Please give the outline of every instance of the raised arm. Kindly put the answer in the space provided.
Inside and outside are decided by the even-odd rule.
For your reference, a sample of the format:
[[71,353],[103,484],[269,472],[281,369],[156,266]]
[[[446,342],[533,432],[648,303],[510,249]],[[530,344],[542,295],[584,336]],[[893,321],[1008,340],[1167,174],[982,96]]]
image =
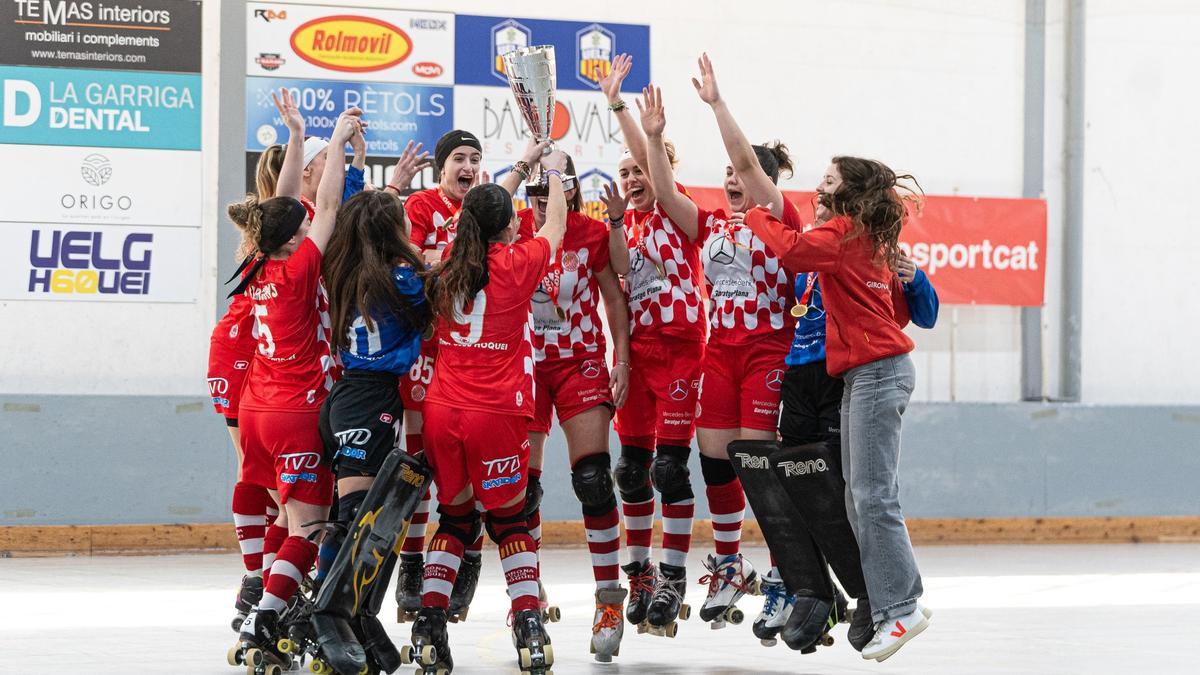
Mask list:
[[597,282],[603,300],[609,329],[612,339],[614,361],[610,373],[610,387],[616,408],[623,406],[627,397],[630,373],[629,324],[628,306],[617,275],[610,262],[602,271],[596,273]]
[[632,56],[627,54],[620,54],[611,62],[609,73],[598,82],[607,99],[610,109],[616,116],[624,138],[625,144],[636,164],[645,170],[647,158],[646,140],[630,109],[626,106],[620,95],[621,84],[631,70]]
[[829,225],[818,227],[803,233],[795,230],[773,216],[761,210],[755,209],[745,215],[743,223],[772,250],[777,254],[786,269],[791,272],[833,272],[840,268],[842,240],[845,230]]
[[673,172],[662,136],[666,123],[661,91],[652,85],[643,90],[643,99],[637,101],[643,129],[647,136],[648,170],[658,204],[670,219],[690,240],[695,241],[698,234],[698,209],[692,201],[677,190]]
[[762,168],[750,142],[743,133],[720,94],[709,57],[705,53],[698,60],[700,79],[693,78],[692,82],[700,98],[710,105],[716,118],[719,130],[733,169],[739,176],[750,198],[758,205],[771,205],[771,212],[777,218],[782,218],[784,198],[780,190]]
[[357,108],[350,108],[339,117],[328,146],[326,164],[317,189],[315,215],[308,236],[322,253],[331,237],[334,224],[343,193],[345,165],[345,146],[353,134],[361,133],[360,122],[361,110]]
[[541,159],[549,190],[546,217],[544,223],[535,236],[545,238],[549,244],[550,252],[550,259],[554,260],[566,230],[567,206],[562,184],[563,173],[566,169],[566,155],[560,151],[555,151]]
[[289,130],[289,138],[276,186],[275,196],[284,196],[297,198],[301,195],[302,183],[305,130],[304,120],[290,91],[281,87],[278,93],[272,92],[272,98],[282,119]]
[[629,251],[624,229],[624,216],[630,199],[629,195],[621,196],[616,182],[614,181],[604,186],[604,193],[603,200],[606,206],[607,216],[610,228],[608,244],[611,269],[618,275],[624,275],[629,273]]
[[549,142],[538,143],[531,139],[525,153],[519,161],[515,163],[514,168],[505,175],[499,184],[511,195],[515,195],[522,182],[529,178],[534,164],[540,161],[545,148],[549,147]]
[[415,143],[410,140],[395,165],[385,189],[389,189],[397,195],[401,195],[403,191],[409,187],[414,177],[423,169],[430,164],[430,156],[428,152],[422,152],[423,143]]

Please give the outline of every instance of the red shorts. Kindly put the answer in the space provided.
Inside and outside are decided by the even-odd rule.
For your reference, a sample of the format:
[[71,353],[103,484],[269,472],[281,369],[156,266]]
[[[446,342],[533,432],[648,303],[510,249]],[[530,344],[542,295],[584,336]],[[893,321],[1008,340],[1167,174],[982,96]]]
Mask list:
[[229,420],[237,420],[241,389],[245,380],[253,352],[249,354],[240,354],[222,341],[211,341],[208,361],[207,382],[215,411]]
[[485,511],[506,505],[525,491],[529,466],[528,417],[469,410],[433,402],[424,409],[423,430],[426,457],[432,466],[439,503],[450,504],[469,484],[473,488],[475,500],[483,504]]
[[714,429],[729,429],[744,428],[768,431],[775,431],[778,427],[780,397],[783,375],[787,367],[784,362],[791,343],[771,338],[740,345],[709,343],[702,375],[696,426]]
[[629,391],[626,403],[616,414],[616,429],[622,443],[652,449],[659,443],[688,446],[693,436],[700,375],[706,347],[703,342],[668,339],[664,341],[656,340],[632,340],[630,345],[631,353],[631,367]]
[[546,360],[536,364],[534,369],[535,395],[535,409],[534,418],[528,428],[531,433],[550,433],[552,410],[556,410],[560,423],[600,405],[608,406],[610,412],[614,407],[609,386],[609,374],[603,356]]
[[428,347],[433,341],[423,341],[421,353],[407,374],[398,378],[398,386],[404,410],[422,413],[424,406],[424,401],[433,376],[436,348]]
[[245,456],[243,464],[243,480],[279,491],[281,504],[293,497],[302,502],[319,505],[331,505],[334,482],[329,468],[322,460],[324,450],[318,426],[319,411],[269,411],[245,409],[240,416],[241,438]]

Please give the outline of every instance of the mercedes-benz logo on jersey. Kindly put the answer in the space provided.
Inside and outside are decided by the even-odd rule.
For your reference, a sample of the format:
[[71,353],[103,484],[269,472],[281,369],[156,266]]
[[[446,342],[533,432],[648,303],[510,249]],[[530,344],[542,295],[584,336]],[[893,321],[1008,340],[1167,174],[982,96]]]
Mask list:
[[593,359],[582,362],[580,367],[582,375],[588,378],[597,378],[600,374],[600,367],[598,362]]
[[640,272],[645,263],[645,258],[640,250],[636,250],[630,262],[630,272],[635,273]]
[[723,236],[714,239],[710,244],[707,251],[709,259],[714,262],[719,264],[730,265],[734,263],[736,252],[736,245],[727,237]]
[[772,391],[780,391],[782,384],[784,374],[782,369],[774,369],[767,373],[765,377],[765,383],[768,389]]
[[668,395],[673,400],[679,401],[687,398],[688,388],[687,380],[679,379],[671,383],[668,388]]
[[83,178],[88,184],[98,187],[103,185],[110,179],[112,172],[112,167],[110,161],[106,156],[99,154],[91,154],[84,158],[81,168],[81,174]]

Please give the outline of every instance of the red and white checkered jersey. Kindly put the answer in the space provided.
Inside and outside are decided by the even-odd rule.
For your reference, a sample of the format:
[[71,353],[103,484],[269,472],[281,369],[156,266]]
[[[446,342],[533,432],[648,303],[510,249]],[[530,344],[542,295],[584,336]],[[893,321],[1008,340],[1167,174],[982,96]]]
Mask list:
[[454,200],[445,195],[438,186],[410,194],[405,200],[404,207],[411,226],[410,241],[422,251],[443,249],[452,242],[456,233],[457,215],[461,208],[461,201]]
[[671,337],[701,341],[705,339],[704,310],[701,294],[701,272],[700,253],[703,230],[693,242],[656,205],[653,211],[627,211],[625,232],[630,258],[630,270],[625,279],[625,288],[629,304],[632,339],[656,339],[660,337]]

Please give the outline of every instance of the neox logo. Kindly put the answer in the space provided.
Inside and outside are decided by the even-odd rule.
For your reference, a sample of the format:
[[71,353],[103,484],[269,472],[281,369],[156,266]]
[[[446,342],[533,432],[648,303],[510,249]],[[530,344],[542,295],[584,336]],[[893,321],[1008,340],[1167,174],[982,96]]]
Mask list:
[[150,289],[153,234],[141,232],[128,233],[123,239],[97,231],[69,230],[53,230],[49,231],[34,229],[31,234],[29,253],[30,270],[28,292],[73,294],[147,295]]

